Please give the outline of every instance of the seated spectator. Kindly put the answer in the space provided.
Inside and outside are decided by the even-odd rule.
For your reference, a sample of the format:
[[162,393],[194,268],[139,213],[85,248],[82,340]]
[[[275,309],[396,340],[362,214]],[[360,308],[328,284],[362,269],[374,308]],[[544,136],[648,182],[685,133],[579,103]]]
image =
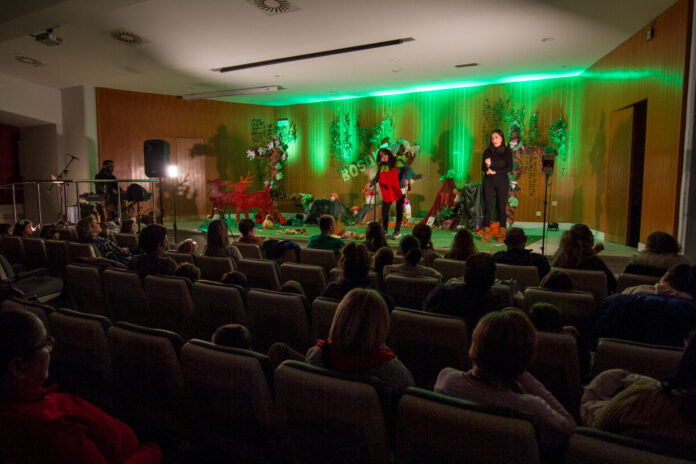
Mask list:
[[432,236],[432,230],[426,223],[418,223],[413,229],[412,234],[418,241],[419,243],[423,259],[425,266],[431,267],[435,259],[442,257],[435,252],[431,238]]
[[300,282],[293,280],[289,280],[280,285],[280,291],[286,293],[291,293],[299,295],[306,299],[306,295],[302,285]]
[[626,273],[658,276],[662,276],[669,269],[675,266],[683,264],[690,264],[689,258],[681,254],[681,247],[677,240],[671,235],[665,232],[655,231],[648,236],[645,249],[634,255],[624,271]]
[[420,245],[417,239],[411,235],[407,235],[402,237],[399,244],[400,251],[406,261],[402,264],[394,264],[385,266],[383,270],[383,276],[385,280],[387,276],[391,274],[409,277],[432,277],[441,280],[442,276],[439,272],[429,267],[418,264],[422,256]]
[[536,331],[526,315],[518,309],[509,308],[487,314],[479,322],[474,330],[469,353],[474,367],[466,372],[447,367],[440,372],[434,388],[438,392],[496,408],[510,409],[533,417],[539,430],[542,449],[557,451],[564,446],[575,425],[574,419],[547,389],[527,371],[535,349]]
[[21,219],[15,224],[12,235],[15,236],[19,236],[23,238],[27,238],[32,236],[34,230],[31,221],[27,219]]
[[226,324],[217,329],[212,336],[212,343],[218,345],[249,350],[251,350],[251,335],[249,330],[244,326],[240,324]]
[[585,270],[599,270],[605,273],[607,280],[607,289],[609,295],[615,292],[617,281],[613,274],[602,260],[596,256],[605,248],[602,244],[594,244],[594,238],[590,229],[585,224],[575,224],[569,230],[563,233],[558,249],[553,260],[553,266],[563,268]]
[[505,243],[507,247],[507,251],[500,251],[494,254],[494,259],[496,263],[520,266],[533,266],[537,267],[540,279],[544,278],[550,270],[549,264],[546,258],[540,254],[534,253],[530,249],[524,249],[528,238],[522,228],[513,227],[508,230],[505,239]]
[[643,295],[657,295],[689,299],[696,297],[696,266],[690,266],[686,264],[681,264],[672,268],[664,274],[658,283],[651,285],[647,284],[631,287],[624,289],[623,294]]
[[308,241],[307,248],[314,249],[326,249],[334,251],[337,254],[345,246],[345,242],[342,240],[331,236],[335,230],[336,224],[334,218],[329,215],[321,215],[318,222],[320,230],[320,234],[310,237]]
[[62,464],[85,463],[160,463],[163,457],[159,446],[153,443],[141,444],[132,429],[124,423],[77,396],[56,392],[55,387],[42,388],[47,379],[51,355],[55,340],[48,335],[42,322],[33,314],[23,311],[2,311],[0,315],[0,432],[0,461],[7,463],[41,463]]
[[180,242],[176,245],[176,251],[184,253],[196,254],[196,250],[197,244],[193,239],[188,238]]
[[233,271],[224,274],[221,279],[221,282],[227,284],[231,284],[239,286],[246,290],[250,288],[246,275],[244,273],[237,271]]
[[120,233],[127,234],[133,234],[137,233],[137,229],[136,222],[132,219],[126,219],[122,222],[121,226]]
[[385,345],[389,330],[389,314],[383,298],[375,290],[361,289],[352,289],[339,304],[333,319],[327,340],[318,340],[316,345],[308,350],[305,361],[310,364],[342,372],[376,378],[402,392],[408,387],[414,385],[414,380],[409,370],[397,359],[395,354]]
[[58,240],[59,236],[56,226],[52,224],[48,224],[40,228],[40,238],[47,240]]
[[449,252],[445,256],[445,258],[465,261],[470,256],[478,252],[474,241],[473,236],[469,230],[465,228],[462,228],[456,233]]
[[128,265],[132,258],[131,252],[126,248],[119,247],[110,240],[102,236],[102,228],[96,221],[92,215],[83,218],[76,224],[76,232],[79,242],[88,243],[94,245],[99,251],[104,258],[110,259],[122,263],[120,264]]
[[204,254],[206,256],[227,257],[232,258],[236,265],[242,258],[242,256],[238,249],[229,243],[228,228],[227,223],[221,219],[215,219],[208,226],[206,237],[207,242]]
[[144,228],[140,233],[138,245],[143,254],[138,255],[133,257],[128,264],[128,268],[137,272],[143,280],[149,274],[174,275],[178,264],[171,258],[162,256],[166,248],[167,238],[167,230],[163,226],[156,224],[151,224]]
[[185,262],[178,265],[175,271],[174,275],[188,278],[191,283],[194,283],[201,278],[201,272],[199,268],[192,263]]
[[10,232],[11,225],[8,223],[3,223],[1,224],[0,225],[0,237],[4,236],[8,236],[11,235]]
[[491,255],[483,253],[478,253],[468,258],[465,267],[465,284],[451,285],[442,285],[434,289],[423,302],[422,310],[436,313],[459,317],[465,320],[468,330],[472,331],[478,321],[483,315],[502,308],[501,303],[496,299],[491,290],[495,280],[495,263]]
[[243,219],[239,221],[238,228],[241,235],[238,241],[241,243],[249,243],[261,245],[262,244],[262,240],[255,236],[255,231],[256,229],[254,220],[249,219]]
[[[342,249],[339,263],[342,273],[337,283],[331,281],[320,296],[340,300],[353,288],[369,288],[370,284],[368,275],[370,270],[370,259],[368,250],[365,245],[356,243],[350,243]],[[390,312],[394,309],[395,304],[390,295],[382,294]]]
[[696,373],[696,342],[693,334],[688,338],[686,348],[674,376],[668,381],[663,383],[649,377],[630,373],[622,369],[613,369],[602,372],[586,387],[581,402],[581,417],[585,425],[610,432],[653,443],[676,450],[686,456],[696,454]]
[[384,290],[384,284],[383,271],[385,267],[394,263],[394,253],[392,249],[387,246],[383,246],[374,254],[373,259],[373,264],[372,266],[374,271],[377,275],[379,280],[380,290]]
[[560,269],[553,269],[540,281],[540,287],[546,289],[564,291],[573,291],[573,280],[569,273]]
[[387,241],[384,229],[382,228],[381,224],[375,221],[370,221],[367,226],[365,233],[365,244],[369,252],[374,253],[381,248],[387,246]]

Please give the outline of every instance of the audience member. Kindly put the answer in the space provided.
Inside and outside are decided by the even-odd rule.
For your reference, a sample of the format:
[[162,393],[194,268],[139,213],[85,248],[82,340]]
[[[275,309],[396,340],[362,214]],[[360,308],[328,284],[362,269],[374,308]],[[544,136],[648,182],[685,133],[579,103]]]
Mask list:
[[507,247],[507,251],[500,251],[494,254],[494,258],[496,263],[520,266],[536,266],[540,279],[544,277],[550,271],[550,267],[546,258],[540,254],[534,253],[530,249],[524,249],[528,238],[522,228],[513,227],[508,230],[504,241]]
[[553,266],[562,268],[586,270],[599,270],[605,273],[607,280],[607,289],[609,294],[614,293],[616,289],[616,279],[613,274],[602,260],[596,256],[605,248],[600,244],[594,244],[594,238],[590,229],[585,224],[575,224],[569,230],[564,232],[561,239],[559,247],[553,259]]
[[483,253],[478,253],[468,258],[465,267],[465,284],[452,285],[448,284],[442,285],[434,289],[423,302],[423,310],[435,313],[460,317],[466,322],[469,332],[473,329],[480,318],[489,312],[501,309],[501,303],[496,299],[491,290],[495,280],[495,263],[491,255]]
[[32,226],[32,222],[27,219],[21,219],[15,224],[12,235],[15,236],[19,236],[23,238],[26,238],[31,236],[34,230]]
[[224,274],[221,279],[221,283],[230,284],[236,285],[243,288],[244,290],[248,290],[250,287],[246,276],[244,273],[237,271],[233,271]]
[[558,307],[552,304],[544,302],[538,302],[533,304],[529,310],[528,315],[529,319],[537,330],[542,332],[557,333],[561,333],[565,332],[579,338],[579,332],[574,326],[568,325],[563,325],[563,321],[561,312]]
[[187,278],[193,283],[199,280],[201,276],[201,272],[199,268],[192,263],[184,262],[177,266],[174,275]]
[[380,223],[376,221],[372,221],[367,224],[365,235],[365,244],[369,252],[374,253],[381,248],[387,246],[387,241],[385,232]]
[[431,227],[424,223],[419,223],[413,227],[412,235],[418,240],[419,243],[423,259],[425,266],[431,267],[435,259],[442,257],[434,251],[433,244],[431,239],[432,233]]
[[581,403],[581,414],[584,425],[603,430],[650,442],[679,451],[680,454],[693,456],[696,451],[696,374],[696,338],[691,334],[687,341],[687,345],[674,376],[668,381],[663,383],[649,377],[630,373],[622,369],[613,369],[602,372],[586,387]]
[[0,237],[4,236],[8,236],[11,235],[10,232],[11,224],[7,223],[3,223],[1,224],[0,225]]
[[249,350],[251,350],[251,333],[246,327],[240,324],[226,324],[217,329],[212,336],[212,343],[218,345]]
[[469,230],[465,228],[462,228],[456,233],[449,252],[445,256],[445,258],[465,261],[470,256],[478,252],[474,241],[473,236]]
[[657,276],[661,276],[669,269],[677,265],[684,264],[690,264],[689,259],[685,256],[681,254],[681,247],[677,240],[671,235],[665,232],[655,231],[648,236],[645,249],[633,256],[631,260],[624,271],[624,273],[639,274]]
[[119,247],[110,240],[101,236],[102,229],[92,215],[80,219],[76,226],[76,232],[79,242],[88,243],[94,245],[99,251],[104,258],[111,259],[127,266],[133,257],[128,249]]
[[228,226],[224,220],[220,219],[216,219],[209,223],[206,238],[207,242],[204,255],[208,256],[225,257],[232,258],[236,265],[242,258],[241,254],[238,249],[229,243]]
[[690,266],[686,264],[682,264],[673,267],[662,276],[658,283],[651,285],[647,284],[630,287],[624,289],[623,294],[641,295],[657,295],[689,299],[696,298],[696,266]]
[[308,241],[307,248],[314,249],[326,249],[334,251],[337,254],[345,246],[345,242],[342,240],[331,236],[335,230],[336,224],[334,218],[329,215],[321,215],[318,222],[320,230],[320,234],[310,237]]
[[569,273],[561,269],[553,269],[540,281],[540,287],[546,289],[564,291],[573,291],[573,280]]
[[536,331],[526,315],[518,309],[509,308],[487,314],[479,322],[474,330],[469,353],[474,366],[469,371],[464,372],[448,367],[441,371],[435,385],[435,391],[496,408],[504,408],[516,411],[533,417],[539,430],[542,448],[554,452],[559,451],[565,444],[575,425],[574,419],[547,389],[527,371],[535,349]]
[[57,240],[59,237],[58,231],[56,226],[52,224],[48,224],[41,227],[40,234],[40,238],[47,240]]
[[372,266],[374,271],[377,275],[379,280],[380,290],[384,290],[384,282],[383,271],[385,267],[394,263],[394,253],[392,249],[387,246],[383,246],[376,251],[373,257],[373,264]]
[[137,228],[136,223],[133,219],[126,219],[122,222],[121,226],[120,233],[129,234],[134,234],[137,232]]
[[255,233],[256,229],[255,222],[250,219],[242,219],[238,225],[239,232],[242,234],[238,241],[241,243],[250,243],[260,245],[262,244],[262,240],[256,237]]
[[299,295],[306,298],[306,293],[305,295],[304,289],[301,283],[295,280],[288,280],[280,285],[280,291],[286,293],[291,293]]
[[55,388],[42,388],[47,379],[51,355],[55,340],[48,335],[42,322],[33,314],[23,311],[2,311],[0,315],[0,386],[1,390],[0,411],[0,460],[7,463],[41,463],[62,464],[85,463],[161,463],[163,454],[157,444],[150,443],[141,444],[129,426],[86,401],[74,395],[55,392]]
[[156,224],[151,224],[144,228],[140,233],[138,247],[143,253],[133,257],[128,265],[128,268],[137,272],[142,279],[151,274],[174,275],[178,264],[171,258],[162,256],[166,248],[167,236],[167,230],[163,226]]
[[176,245],[176,251],[184,253],[196,254],[197,241],[196,243],[192,238],[188,238],[183,240]]
[[418,264],[422,256],[419,243],[417,239],[411,235],[406,235],[401,238],[399,245],[401,254],[403,254],[405,261],[403,264],[396,264],[388,265],[383,268],[383,276],[385,280],[391,274],[409,277],[432,277],[441,280],[442,276],[439,272],[431,268]]

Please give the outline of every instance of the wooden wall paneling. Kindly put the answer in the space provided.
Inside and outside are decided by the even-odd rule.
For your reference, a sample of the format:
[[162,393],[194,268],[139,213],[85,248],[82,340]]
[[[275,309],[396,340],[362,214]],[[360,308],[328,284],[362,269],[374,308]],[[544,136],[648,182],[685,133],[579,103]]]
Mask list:
[[631,164],[633,127],[633,116],[634,108],[630,106],[613,112],[611,116],[608,149],[606,156],[607,188],[604,194],[604,202],[607,206],[603,228],[606,232],[606,240],[617,243],[625,244],[627,237],[628,211]]

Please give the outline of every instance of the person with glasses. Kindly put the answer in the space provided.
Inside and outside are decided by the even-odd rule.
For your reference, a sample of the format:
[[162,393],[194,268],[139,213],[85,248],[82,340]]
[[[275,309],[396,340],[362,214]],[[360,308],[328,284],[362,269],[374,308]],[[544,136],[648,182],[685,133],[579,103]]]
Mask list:
[[160,463],[163,456],[158,445],[153,443],[140,443],[132,429],[127,425],[88,402],[76,396],[57,392],[55,386],[44,388],[46,382],[55,339],[47,334],[46,329],[40,319],[28,311],[0,311],[0,462],[11,463],[23,462],[60,464],[115,463],[141,464]]

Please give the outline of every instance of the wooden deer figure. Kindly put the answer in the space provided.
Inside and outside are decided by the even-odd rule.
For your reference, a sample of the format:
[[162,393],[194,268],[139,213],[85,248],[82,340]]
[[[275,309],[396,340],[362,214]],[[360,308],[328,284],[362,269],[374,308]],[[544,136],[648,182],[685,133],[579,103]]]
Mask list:
[[212,203],[212,210],[209,219],[213,219],[216,209],[223,210],[225,206],[231,206],[232,204],[234,192],[220,192],[220,186],[226,184],[226,182],[219,179],[208,180],[207,183],[212,185],[209,194],[209,198]]
[[249,209],[257,208],[262,213],[270,213],[272,216],[274,211],[272,200],[270,196],[271,185],[267,184],[264,190],[246,194],[245,192],[251,185],[253,178],[248,172],[246,178],[240,176],[240,182],[236,183],[226,183],[225,185],[234,191],[232,202],[235,207],[237,216],[237,223],[240,219],[240,213],[243,212],[248,220],[249,217]]

